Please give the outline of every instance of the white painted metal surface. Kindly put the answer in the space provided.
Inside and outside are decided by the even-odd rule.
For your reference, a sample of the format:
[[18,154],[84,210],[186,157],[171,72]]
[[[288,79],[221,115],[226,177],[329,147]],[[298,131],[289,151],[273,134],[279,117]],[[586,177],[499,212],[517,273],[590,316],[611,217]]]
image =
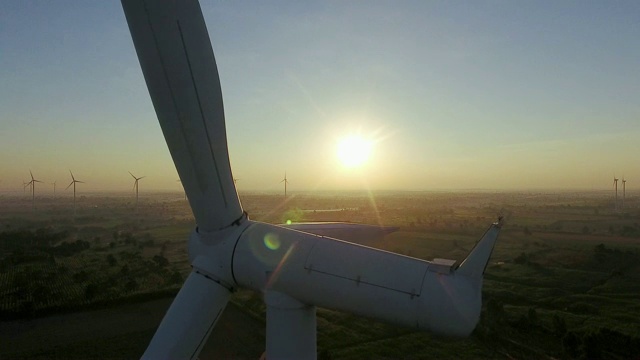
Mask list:
[[123,0],[122,3],[133,40],[152,101],[165,138],[191,206],[199,228],[209,232],[225,227],[242,216],[242,209],[238,199],[229,164],[222,97],[217,69],[210,40],[198,0]]
[[475,278],[481,278],[483,275],[494,247],[501,227],[501,223],[497,223],[490,227],[483,236],[480,241],[478,241],[470,253],[461,264],[457,271],[459,274]]
[[[448,273],[428,271],[429,267],[442,265],[316,235],[292,231],[268,224],[252,223],[239,239],[233,257],[233,268],[234,280],[241,286],[261,291],[277,291],[288,295],[304,303],[355,313],[404,325],[454,336],[467,336],[474,328],[479,318],[481,307],[481,277],[460,274],[455,271]],[[475,249],[491,248],[497,237],[497,226],[494,223]],[[482,273],[488,259],[488,255],[483,262],[477,262],[473,274]]]
[[309,223],[296,223],[279,225],[286,228],[347,241],[359,243],[371,243],[380,240],[386,235],[398,230],[398,227],[386,226],[381,226],[362,224],[338,222],[311,222]]
[[226,305],[231,293],[228,289],[194,270],[189,276],[166,314],[142,358],[151,360],[162,359],[196,359]]
[[304,304],[297,300],[285,294],[274,291],[267,291],[265,294],[265,302],[267,306],[266,315],[266,349],[267,359],[315,359],[317,355],[316,334],[316,307],[311,305]]
[[[189,239],[189,257],[194,270],[175,299],[144,355],[145,358],[196,358],[235,287],[242,286],[266,293],[267,306],[267,358],[315,358],[315,305],[337,309],[447,335],[466,336],[474,329],[480,315],[482,276],[499,231],[499,224],[493,224],[460,267],[441,261],[433,263],[278,226],[248,221],[242,210],[234,185],[228,158],[221,91],[215,60],[198,0],[121,0],[147,85],[168,146],[188,197],[198,226]],[[353,232],[363,231],[364,227],[354,226]],[[344,226],[333,227],[344,232]]]

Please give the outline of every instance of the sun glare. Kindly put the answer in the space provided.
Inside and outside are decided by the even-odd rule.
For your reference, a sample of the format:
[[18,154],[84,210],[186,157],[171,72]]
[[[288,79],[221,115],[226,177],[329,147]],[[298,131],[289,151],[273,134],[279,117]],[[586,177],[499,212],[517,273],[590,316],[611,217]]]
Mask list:
[[369,158],[371,154],[373,146],[373,141],[364,138],[358,135],[353,135],[343,139],[338,143],[337,152],[338,159],[345,167],[352,168],[362,166]]

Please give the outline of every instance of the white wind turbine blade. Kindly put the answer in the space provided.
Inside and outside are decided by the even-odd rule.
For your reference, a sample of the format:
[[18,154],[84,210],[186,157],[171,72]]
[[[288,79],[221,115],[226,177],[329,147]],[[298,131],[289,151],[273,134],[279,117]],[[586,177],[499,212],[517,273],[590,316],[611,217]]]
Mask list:
[[[198,0],[160,0],[156,1],[122,0],[122,4],[145,80],[170,152],[193,211],[198,226],[194,234],[196,238],[237,226],[243,218],[243,213],[235,188],[229,164],[221,90],[213,52]],[[224,267],[224,281],[215,273],[224,263],[218,264],[215,257],[192,259],[193,271],[171,306],[145,353],[144,358],[196,358],[225,306],[232,288],[229,284],[231,276],[225,276],[231,266]],[[214,239],[208,245],[220,243]]]
[[209,335],[223,311],[231,294],[229,290],[202,274],[192,272],[187,279],[162,321],[157,331],[142,358],[147,359],[193,359],[197,358]]
[[70,183],[65,189],[65,190],[72,186],[74,183],[78,182],[75,178],[72,172],[70,171],[72,170],[69,170],[70,174],[71,178],[72,176],[72,181]]
[[156,1],[122,0],[123,7],[149,92],[168,146],[186,192],[199,228],[208,232],[224,228],[242,217],[243,212],[236,192],[229,164],[221,88],[212,48],[202,13],[198,2],[194,0],[183,1],[169,0]]

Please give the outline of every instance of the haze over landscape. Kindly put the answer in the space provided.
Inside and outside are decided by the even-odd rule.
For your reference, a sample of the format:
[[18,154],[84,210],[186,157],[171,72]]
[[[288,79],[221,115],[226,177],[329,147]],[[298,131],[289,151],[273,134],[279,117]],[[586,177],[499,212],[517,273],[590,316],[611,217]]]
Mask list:
[[[222,3],[193,0],[127,0],[104,3],[26,1],[0,3],[0,311],[0,359],[174,358],[463,359],[640,359],[640,171],[638,167],[640,28],[638,3],[557,2],[422,2]],[[164,140],[153,108],[157,109],[168,144]],[[227,133],[233,174],[226,158]],[[208,30],[218,64],[212,61]],[[228,125],[220,114],[223,97]]]
[[[313,3],[282,2],[274,5],[202,2],[220,74],[224,98],[231,163],[240,190],[279,191],[286,170],[290,190],[364,190],[549,189],[610,190],[613,175],[627,177],[627,191],[636,190],[640,172],[636,157],[640,150],[640,71],[639,2],[498,2],[335,2]],[[131,190],[130,172],[143,177],[140,190],[180,190],[176,172],[155,115],[119,2],[87,2],[5,1],[0,6],[0,194],[20,193],[31,169],[35,177],[47,183],[57,181],[59,191],[70,182],[69,169],[83,182],[82,191]],[[337,155],[338,142],[354,133],[371,142],[371,155],[358,166],[344,167]],[[37,193],[53,192],[50,185],[41,184]]]

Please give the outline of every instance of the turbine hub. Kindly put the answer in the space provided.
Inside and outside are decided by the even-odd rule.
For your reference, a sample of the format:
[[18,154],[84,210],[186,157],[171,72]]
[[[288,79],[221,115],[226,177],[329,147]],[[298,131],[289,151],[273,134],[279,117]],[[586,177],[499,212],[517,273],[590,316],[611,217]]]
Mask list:
[[207,232],[200,230],[196,227],[192,233],[189,239],[188,249],[189,259],[194,270],[210,278],[231,290],[237,285],[233,276],[232,263],[233,253],[237,242],[244,231],[249,225],[249,221],[239,221],[223,229],[212,232]]

